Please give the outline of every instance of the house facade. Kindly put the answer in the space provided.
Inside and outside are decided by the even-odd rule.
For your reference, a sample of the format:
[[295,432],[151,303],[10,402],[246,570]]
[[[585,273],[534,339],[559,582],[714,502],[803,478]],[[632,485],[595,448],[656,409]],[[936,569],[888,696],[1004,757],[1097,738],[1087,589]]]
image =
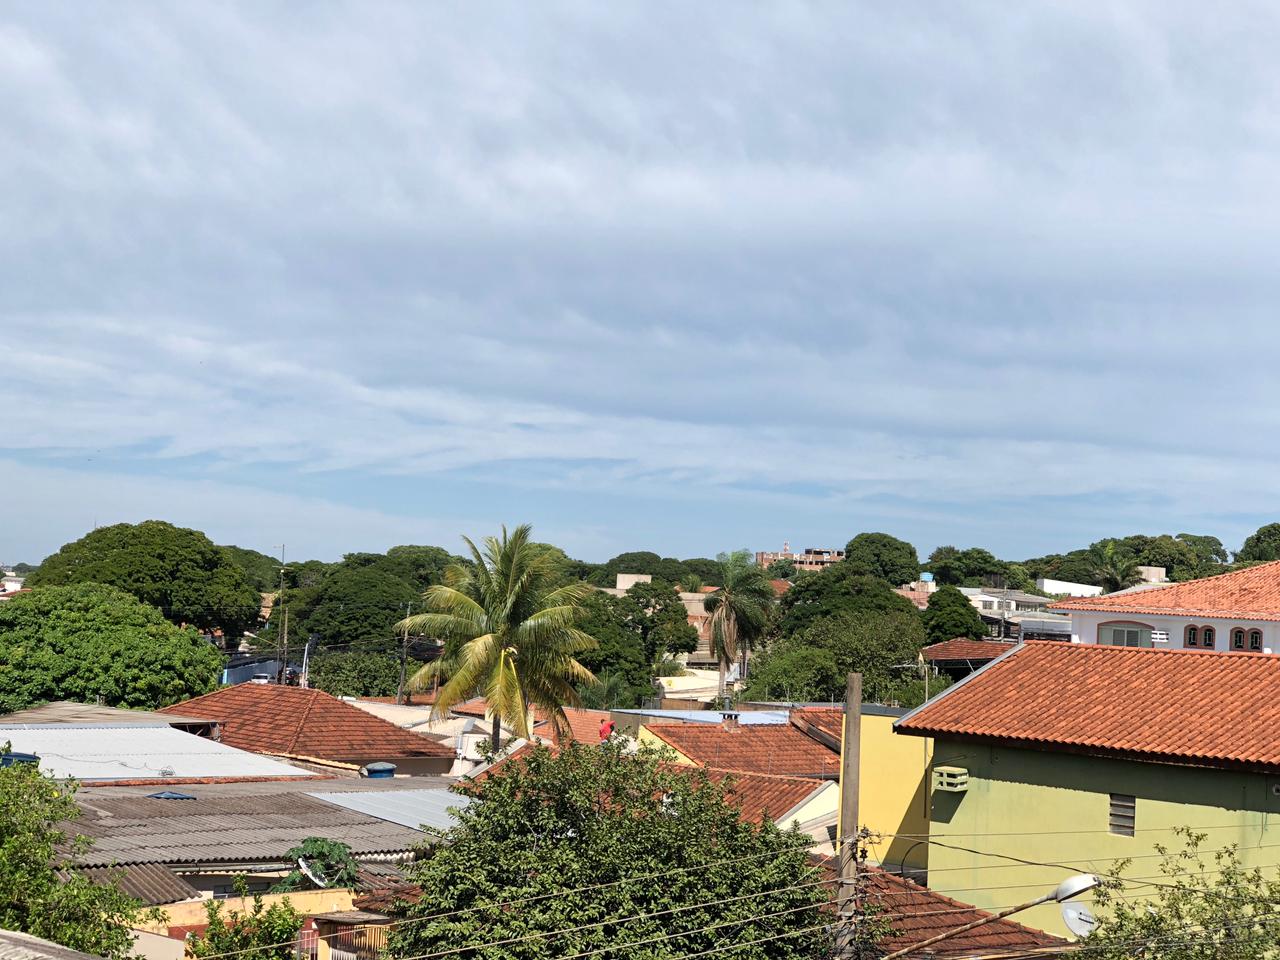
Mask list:
[[1175,648],[1261,653],[1280,652],[1280,562],[1271,562],[1212,577],[1172,584],[1143,586],[1100,596],[1072,598],[1052,604],[1049,610],[1070,615],[1072,643],[1136,647]]
[[[1259,654],[1125,648],[1042,642],[1021,645],[897,722],[896,733],[934,738],[928,833],[930,886],[940,893],[962,897],[988,909],[1035,898],[1073,872],[1105,872],[1128,859],[1122,875],[1137,880],[1159,879],[1160,845],[1176,852],[1184,847],[1178,828],[1191,828],[1207,836],[1200,849],[1210,870],[1215,852],[1235,844],[1246,866],[1280,866],[1280,744],[1256,719],[1274,714],[1274,693],[1280,683],[1280,659]],[[1061,936],[1068,933],[1056,904],[1027,911],[1024,922]],[[1126,894],[1140,896],[1153,888],[1137,883]],[[1212,715],[1212,725],[1195,719]]]

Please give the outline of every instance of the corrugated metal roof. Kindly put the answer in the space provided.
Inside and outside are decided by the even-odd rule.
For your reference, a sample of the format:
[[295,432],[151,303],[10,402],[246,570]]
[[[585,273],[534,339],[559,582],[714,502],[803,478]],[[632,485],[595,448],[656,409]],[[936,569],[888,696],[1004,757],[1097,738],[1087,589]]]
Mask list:
[[105,883],[115,878],[122,891],[150,906],[158,906],[201,898],[201,893],[183,879],[161,864],[142,864],[125,867],[99,867],[85,868],[82,872],[96,883]]
[[444,789],[428,789],[379,792],[315,792],[308,795],[319,800],[378,818],[382,820],[416,829],[425,826],[441,829],[448,829],[457,823],[456,817],[448,811],[449,807],[464,808],[472,802],[472,798],[460,795]]
[[56,777],[68,777],[91,782],[108,782],[112,780],[299,777],[311,776],[311,772],[172,728],[164,721],[152,725],[106,726],[0,724],[0,742],[9,741],[14,751],[34,753],[41,758],[41,770]]
[[95,726],[106,725],[152,726],[158,724],[169,726],[177,724],[201,724],[210,722],[199,719],[139,710],[133,710],[69,701],[57,701],[0,716],[0,724],[70,724]]
[[27,934],[4,930],[0,930],[0,960],[101,960],[97,956],[79,951]]

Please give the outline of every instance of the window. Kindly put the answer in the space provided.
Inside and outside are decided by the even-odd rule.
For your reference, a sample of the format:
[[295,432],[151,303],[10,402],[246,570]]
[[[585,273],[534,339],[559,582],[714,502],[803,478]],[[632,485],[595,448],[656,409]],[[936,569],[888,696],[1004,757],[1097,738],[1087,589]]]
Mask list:
[[1198,628],[1193,625],[1186,628],[1185,633],[1184,645],[1187,647],[1198,647]]
[[1139,624],[1123,623],[1125,624],[1106,624],[1099,627],[1098,642],[1103,645],[1127,647],[1152,647],[1152,628]]
[[1201,645],[1205,648],[1214,649],[1216,637],[1214,628],[1206,626],[1201,628]]
[[1132,795],[1114,794],[1110,794],[1109,825],[1110,833],[1125,836],[1135,836],[1136,798]]
[[1249,631],[1248,638],[1249,650],[1254,651],[1262,651],[1262,635],[1261,631],[1256,629]]
[[1231,631],[1230,637],[1231,649],[1236,650],[1245,650],[1245,631],[1240,628],[1236,628]]

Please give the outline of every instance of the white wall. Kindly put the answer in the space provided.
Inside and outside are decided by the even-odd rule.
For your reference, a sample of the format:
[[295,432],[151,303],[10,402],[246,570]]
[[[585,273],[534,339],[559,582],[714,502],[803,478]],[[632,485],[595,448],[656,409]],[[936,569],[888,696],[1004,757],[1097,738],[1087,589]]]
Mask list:
[[1183,649],[1184,645],[1184,631],[1187,625],[1212,626],[1216,632],[1215,649],[1220,651],[1229,650],[1231,628],[1241,627],[1246,630],[1257,629],[1262,630],[1264,651],[1280,654],[1280,623],[1237,619],[1209,618],[1194,618],[1182,616],[1153,616],[1112,612],[1070,611],[1072,643],[1096,643],[1098,639],[1098,627],[1105,623],[1135,623],[1145,625],[1155,631],[1163,631],[1169,634],[1169,641],[1152,643],[1157,648]]
[[1037,588],[1047,593],[1059,595],[1065,595],[1081,597],[1102,595],[1103,587],[1044,578],[1037,578],[1036,583]]

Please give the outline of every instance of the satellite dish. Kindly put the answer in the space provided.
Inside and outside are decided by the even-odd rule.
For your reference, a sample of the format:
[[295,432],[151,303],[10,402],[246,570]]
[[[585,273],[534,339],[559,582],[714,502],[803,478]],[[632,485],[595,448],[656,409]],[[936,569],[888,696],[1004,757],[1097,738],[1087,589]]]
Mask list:
[[1083,905],[1071,903],[1064,903],[1061,911],[1064,922],[1070,931],[1078,937],[1086,937],[1097,927],[1098,921],[1091,911]]
[[297,861],[300,871],[319,888],[326,888],[327,884],[323,877],[318,871],[314,871],[307,863],[304,858],[299,857]]

